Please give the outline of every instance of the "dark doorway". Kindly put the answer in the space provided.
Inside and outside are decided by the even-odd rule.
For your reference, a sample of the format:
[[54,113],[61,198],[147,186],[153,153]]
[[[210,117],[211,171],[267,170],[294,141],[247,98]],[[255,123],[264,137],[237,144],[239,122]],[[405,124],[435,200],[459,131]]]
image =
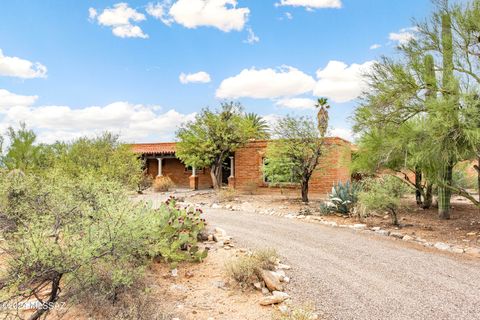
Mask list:
[[230,175],[231,170],[230,165],[230,159],[228,156],[227,158],[222,164],[222,185],[228,185],[228,179]]

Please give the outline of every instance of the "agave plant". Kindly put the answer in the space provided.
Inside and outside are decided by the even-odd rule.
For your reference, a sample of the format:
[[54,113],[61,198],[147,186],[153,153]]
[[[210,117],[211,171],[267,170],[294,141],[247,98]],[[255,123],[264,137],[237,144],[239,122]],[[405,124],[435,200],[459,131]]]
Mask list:
[[332,187],[332,191],[329,196],[329,200],[332,204],[333,210],[339,213],[344,214],[349,214],[352,209],[358,201],[358,194],[361,189],[361,185],[358,183],[352,183],[348,181],[345,183],[339,182]]

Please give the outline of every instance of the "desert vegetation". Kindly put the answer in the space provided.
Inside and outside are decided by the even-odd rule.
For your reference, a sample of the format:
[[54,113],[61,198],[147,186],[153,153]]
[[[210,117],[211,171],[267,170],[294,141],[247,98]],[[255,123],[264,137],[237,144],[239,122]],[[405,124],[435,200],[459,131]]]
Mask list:
[[23,126],[18,130],[10,129],[7,138],[9,146],[1,160],[0,179],[0,226],[3,239],[0,278],[1,295],[0,300],[4,303],[32,302],[38,307],[28,318],[35,319],[43,317],[57,304],[68,301],[77,305],[87,314],[91,299],[112,305],[120,305],[125,297],[141,297],[145,288],[142,284],[146,268],[154,261],[162,260],[173,268],[181,261],[200,261],[206,257],[206,251],[200,249],[197,242],[198,235],[204,228],[204,222],[198,210],[178,208],[173,198],[155,209],[148,204],[130,201],[129,194],[136,190],[143,173],[141,161],[113,135],[105,134],[96,138],[82,138],[69,143],[58,143],[51,145],[35,144],[35,134]]

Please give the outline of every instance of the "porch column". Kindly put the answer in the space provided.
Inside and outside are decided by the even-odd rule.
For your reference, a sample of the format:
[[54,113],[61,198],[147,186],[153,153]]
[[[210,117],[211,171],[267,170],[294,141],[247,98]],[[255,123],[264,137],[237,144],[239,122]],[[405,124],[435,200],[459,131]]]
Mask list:
[[157,158],[158,162],[158,172],[157,176],[159,177],[163,176],[162,169],[163,158]]
[[228,187],[233,188],[235,188],[235,178],[234,161],[234,156],[230,156],[230,175],[228,178]]
[[194,190],[198,190],[199,181],[199,177],[196,174],[196,167],[193,166],[192,169],[192,174],[189,178],[189,181],[190,189]]

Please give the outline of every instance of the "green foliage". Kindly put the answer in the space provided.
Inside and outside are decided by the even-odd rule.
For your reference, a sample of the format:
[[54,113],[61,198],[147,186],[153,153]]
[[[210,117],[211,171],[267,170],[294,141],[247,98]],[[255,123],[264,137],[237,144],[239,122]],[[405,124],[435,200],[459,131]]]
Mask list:
[[32,131],[27,129],[25,124],[23,122],[18,130],[16,130],[12,127],[8,128],[7,135],[9,146],[8,150],[4,156],[1,156],[1,151],[0,154],[1,158],[0,162],[9,169],[18,169],[23,171],[35,169],[40,165],[42,146],[35,145],[36,139],[36,134]]
[[[73,180],[60,169],[53,169],[46,175],[23,174],[19,171],[0,173],[0,227],[3,231],[5,250],[7,254],[7,269],[2,269],[0,276],[2,286],[1,301],[19,295],[29,298],[41,292],[45,286],[61,286],[66,297],[76,296],[89,291],[113,302],[118,294],[132,286],[152,259],[160,257],[174,266],[180,261],[201,261],[207,254],[197,246],[197,237],[204,227],[204,221],[197,210],[177,208],[173,199],[158,209],[152,208],[150,204],[134,203],[125,196],[125,190],[119,182],[109,180],[104,176],[89,174]],[[59,289],[53,290],[48,301],[55,302],[59,297]],[[69,284],[63,289],[63,283]]]
[[398,178],[393,176],[387,175],[379,178],[364,180],[362,191],[359,192],[358,197],[358,201],[361,207],[367,211],[384,210],[390,211],[392,218],[392,222],[394,225],[398,225],[398,221],[396,212],[400,205],[400,198],[410,189]]
[[253,135],[256,139],[269,139],[270,137],[269,128],[268,124],[262,117],[255,113],[247,113],[245,116],[245,120],[250,123],[251,126],[254,130],[255,131]]
[[219,111],[213,111],[208,108],[203,109],[196,117],[194,121],[189,122],[180,128],[177,133],[178,142],[176,152],[177,157],[183,161],[187,166],[204,167],[210,167],[214,186],[217,190],[221,185],[221,168],[222,164],[232,152],[246,143],[251,138],[255,138],[259,131],[258,127],[255,128],[253,122],[247,119],[242,112],[242,108],[240,104],[230,103],[223,103]]
[[339,213],[348,215],[357,203],[358,199],[358,194],[361,190],[361,183],[347,181],[346,183],[339,182],[332,187],[332,191],[329,195],[329,200],[332,204],[332,207],[329,209]]
[[286,182],[301,183],[302,187],[302,198],[306,203],[308,200],[308,182],[317,165],[323,149],[323,137],[319,137],[319,132],[315,123],[311,119],[304,117],[294,118],[296,117],[287,116],[279,120],[274,130],[274,135],[276,139],[270,142],[267,147],[263,172],[269,182],[273,185]]

